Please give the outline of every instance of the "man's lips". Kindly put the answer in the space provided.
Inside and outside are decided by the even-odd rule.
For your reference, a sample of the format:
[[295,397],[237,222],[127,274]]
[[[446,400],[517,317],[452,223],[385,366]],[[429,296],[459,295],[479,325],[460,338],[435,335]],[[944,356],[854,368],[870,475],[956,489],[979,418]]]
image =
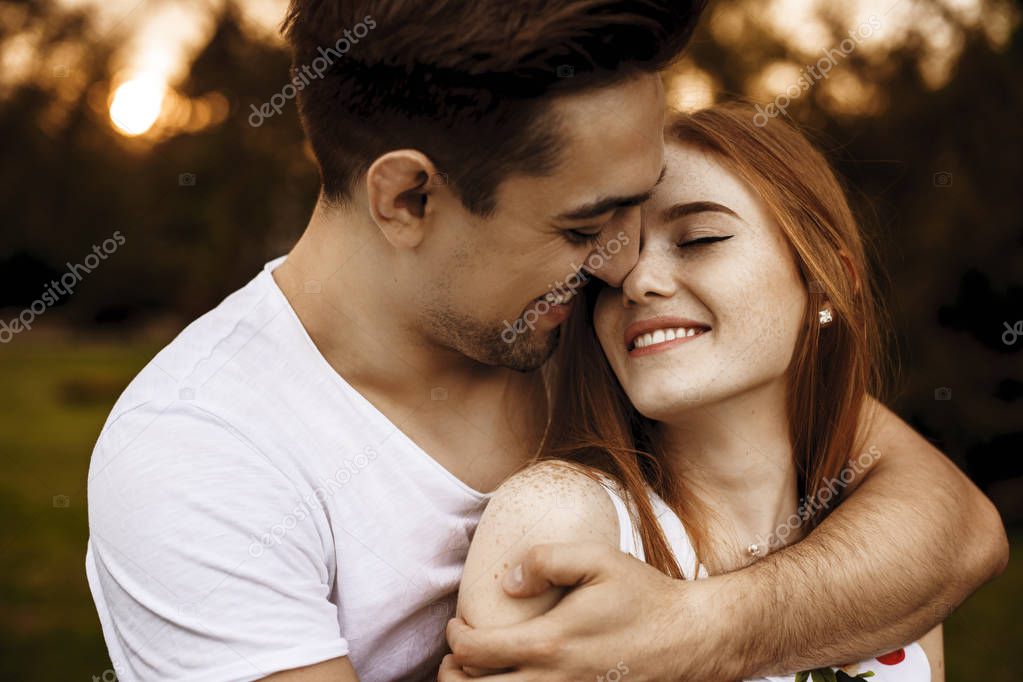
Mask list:
[[535,298],[524,311],[523,316],[531,311],[541,317],[547,317],[550,313],[565,309],[571,309],[577,292],[567,288],[558,288],[560,289],[550,290]]
[[535,298],[519,317],[520,321],[525,323],[530,329],[538,328],[542,331],[548,331],[558,326],[567,319],[575,303],[575,291],[567,288],[552,289]]
[[571,302],[577,292],[563,287],[562,289],[550,290],[534,299],[531,307],[536,307],[539,302],[546,301],[550,306],[559,305],[565,305]]
[[[667,316],[658,316],[632,323],[626,329],[624,335],[625,348],[630,352],[641,351],[652,346],[680,339],[683,332],[687,339],[710,330],[710,326],[700,322],[686,318]],[[637,345],[643,346],[637,349]]]

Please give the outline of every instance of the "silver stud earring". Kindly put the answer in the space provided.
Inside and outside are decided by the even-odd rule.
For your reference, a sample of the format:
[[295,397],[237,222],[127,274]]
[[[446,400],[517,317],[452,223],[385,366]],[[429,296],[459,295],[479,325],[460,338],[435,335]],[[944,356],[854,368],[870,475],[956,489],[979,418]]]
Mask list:
[[825,327],[829,325],[833,322],[833,312],[830,306],[825,306],[819,310],[819,322],[820,326]]

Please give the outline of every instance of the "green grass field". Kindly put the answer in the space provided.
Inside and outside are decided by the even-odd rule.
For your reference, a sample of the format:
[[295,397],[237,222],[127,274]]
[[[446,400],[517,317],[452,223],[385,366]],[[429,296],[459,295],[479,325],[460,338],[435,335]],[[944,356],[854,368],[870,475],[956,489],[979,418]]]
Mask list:
[[[157,350],[154,346],[78,345],[41,342],[27,336],[0,348],[0,374],[4,389],[0,394],[0,455],[4,464],[0,484],[0,515],[4,519],[0,571],[0,680],[31,682],[101,678],[110,666],[84,575],[84,558],[87,538],[86,479],[90,452],[105,418],[121,390]],[[1023,647],[1020,640],[1023,602],[1023,554],[1018,550],[1023,534],[1014,532],[1013,560],[1006,574],[971,598],[946,624],[946,655],[950,681],[1016,682],[1023,678]]]

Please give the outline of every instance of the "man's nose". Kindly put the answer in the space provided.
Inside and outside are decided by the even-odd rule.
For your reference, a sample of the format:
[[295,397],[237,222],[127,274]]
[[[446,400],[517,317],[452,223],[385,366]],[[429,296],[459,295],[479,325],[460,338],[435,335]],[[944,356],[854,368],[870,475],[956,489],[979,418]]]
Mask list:
[[586,261],[586,270],[592,275],[601,279],[613,287],[620,287],[628,274],[635,266],[638,260],[640,243],[640,211],[634,210],[634,218],[618,224],[617,231],[611,232],[604,238]]

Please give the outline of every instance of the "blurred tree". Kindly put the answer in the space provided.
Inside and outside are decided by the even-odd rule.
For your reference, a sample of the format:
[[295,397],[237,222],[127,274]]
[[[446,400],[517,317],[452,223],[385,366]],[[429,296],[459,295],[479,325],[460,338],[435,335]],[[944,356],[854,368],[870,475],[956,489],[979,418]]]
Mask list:
[[[0,175],[0,305],[7,320],[40,295],[49,280],[118,230],[126,243],[79,286],[68,304],[46,315],[82,327],[100,323],[138,324],[154,313],[172,314],[181,324],[204,311],[251,277],[262,262],[285,251],[304,225],[317,191],[316,171],[301,133],[294,102],[255,128],[249,113],[289,83],[288,58],[281,44],[267,42],[248,31],[232,1],[219,10],[214,32],[168,100],[190,121],[204,102],[223,102],[228,115],[174,132],[126,138],[112,128],[107,110],[112,63],[121,35],[99,35],[85,14],[49,0],[18,2],[0,0],[0,53],[4,63],[28,64],[19,74],[0,73],[0,134],[5,150]],[[978,0],[974,17],[936,1],[904,0],[865,24],[889,36],[888,42],[864,40],[791,101],[786,113],[804,126],[832,157],[876,245],[904,368],[894,399],[901,412],[984,482],[1018,476],[1018,439],[1023,336],[1014,344],[1002,343],[1003,326],[1023,319],[1023,195],[1017,187],[1023,172],[1023,78],[1023,40],[1017,7],[1000,0]],[[791,31],[778,27],[776,4],[751,0],[723,0],[713,3],[673,84],[686,88],[705,77],[717,98],[742,95],[765,105],[778,97],[826,53],[842,46],[851,29],[847,5],[820,3],[814,20]],[[935,399],[940,388],[950,388],[951,400]]]

